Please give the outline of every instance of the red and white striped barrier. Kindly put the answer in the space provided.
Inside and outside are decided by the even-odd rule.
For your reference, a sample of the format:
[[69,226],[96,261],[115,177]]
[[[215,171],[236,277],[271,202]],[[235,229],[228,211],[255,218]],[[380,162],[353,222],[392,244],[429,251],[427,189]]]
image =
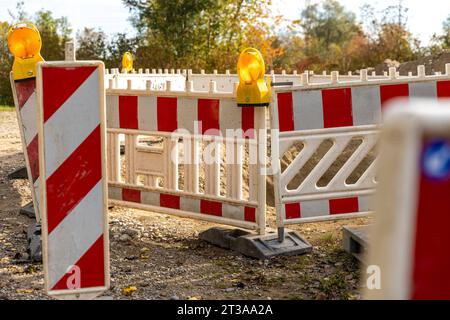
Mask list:
[[[272,151],[278,226],[282,229],[283,225],[305,222],[354,217],[374,211],[370,199],[376,185],[376,166],[378,158],[375,148],[383,112],[387,102],[395,98],[413,99],[418,98],[440,99],[450,97],[450,64],[445,75],[425,76],[423,67],[418,67],[418,77],[398,77],[394,69],[390,71],[390,79],[378,80],[369,79],[366,72],[362,72],[361,81],[340,82],[336,73],[332,74],[331,82],[324,84],[311,84],[304,82],[302,86],[273,87],[273,99],[271,111],[272,135]],[[281,164],[286,153],[296,146],[298,150],[292,161],[282,170]]]
[[273,115],[278,116],[277,121],[280,132],[296,131],[327,128],[358,126],[376,124],[381,122],[382,109],[386,102],[394,98],[404,97],[413,98],[446,98],[450,96],[450,79],[440,80],[411,81],[411,78],[394,84],[388,83],[383,84],[355,83],[350,86],[341,85],[330,88],[317,89],[311,86],[311,90],[297,90],[277,93],[277,112]]
[[23,152],[25,156],[27,171],[31,187],[31,191],[37,222],[40,218],[39,211],[39,166],[38,143],[37,115],[36,86],[36,79],[32,78],[24,80],[14,81],[13,77],[11,72],[11,84],[16,110],[19,125],[23,148]]
[[450,191],[450,100],[438,102],[429,99],[416,101],[409,103],[403,102],[389,110],[381,136],[380,183],[376,198],[376,223],[372,230],[368,261],[370,271],[368,275],[366,297],[370,299],[450,299],[450,277],[448,273],[450,266],[450,237],[448,231],[450,224],[450,204],[447,199]]
[[49,62],[38,65],[37,91],[39,106],[39,150],[41,181],[41,194],[40,211],[42,216],[43,257],[44,263],[46,291],[50,295],[60,298],[85,299],[97,296],[109,288],[109,248],[107,210],[107,196],[105,127],[103,62]]
[[[203,220],[250,229],[257,229],[260,233],[265,234],[265,163],[266,147],[265,136],[266,132],[265,109],[239,108],[233,93],[218,93],[213,86],[209,92],[197,92],[192,89],[192,82],[188,82],[189,90],[174,90],[156,91],[151,89],[139,90],[108,89],[106,100],[107,109],[109,189],[110,203],[185,217]],[[124,164],[120,159],[120,140],[125,142]],[[244,182],[243,171],[246,162],[249,169],[249,180]],[[146,144],[152,139],[159,141],[161,145],[157,147]],[[206,154],[213,156],[211,162],[205,161]],[[249,194],[245,195],[243,190],[246,183]],[[249,152],[244,152],[248,148]]]

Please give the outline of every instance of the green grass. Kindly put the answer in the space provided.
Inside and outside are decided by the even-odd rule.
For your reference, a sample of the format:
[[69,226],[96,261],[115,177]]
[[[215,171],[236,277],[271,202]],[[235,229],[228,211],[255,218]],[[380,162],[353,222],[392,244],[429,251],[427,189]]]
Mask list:
[[3,111],[14,111],[14,106],[2,105],[0,105],[0,112]]

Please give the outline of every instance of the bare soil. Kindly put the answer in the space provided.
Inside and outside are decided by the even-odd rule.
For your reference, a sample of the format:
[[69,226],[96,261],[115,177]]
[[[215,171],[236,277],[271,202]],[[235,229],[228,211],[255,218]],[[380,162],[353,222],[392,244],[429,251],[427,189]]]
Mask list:
[[[358,262],[342,250],[342,227],[370,223],[372,219],[364,218],[334,222],[307,224],[293,227],[314,245],[314,252],[308,255],[292,257],[278,257],[264,262],[244,257],[238,254],[212,246],[198,239],[198,233],[213,226],[213,224],[117,207],[110,211],[111,265],[112,288],[104,295],[119,299],[345,299],[360,299],[360,275]],[[43,269],[41,264],[21,262],[26,252],[26,230],[33,220],[19,214],[20,207],[31,200],[28,182],[24,180],[8,181],[7,174],[24,165],[21,143],[15,112],[0,112],[0,299],[47,299],[43,289]],[[270,227],[275,227],[274,207],[268,207],[268,220]]]

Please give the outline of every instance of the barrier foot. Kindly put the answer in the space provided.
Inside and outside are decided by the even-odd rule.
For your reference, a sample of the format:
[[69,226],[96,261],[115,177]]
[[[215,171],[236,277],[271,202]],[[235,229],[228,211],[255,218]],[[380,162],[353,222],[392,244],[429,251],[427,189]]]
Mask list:
[[278,230],[278,240],[281,244],[282,243],[285,241],[285,228],[283,227],[279,227]]
[[230,229],[217,227],[204,231],[199,235],[200,239],[222,248],[232,250],[240,253],[246,256],[262,260],[281,255],[285,256],[300,255],[312,252],[312,246],[295,231],[285,230],[285,240],[280,244],[278,234],[273,231],[265,235],[258,235],[239,229]]
[[8,177],[9,180],[17,180],[28,179],[28,175],[26,167],[22,167],[9,174]]
[[42,252],[41,229],[41,225],[37,223],[34,223],[29,226],[27,233],[27,250],[29,255],[32,262],[42,262]]
[[343,246],[345,251],[351,254],[362,263],[365,263],[366,255],[367,250],[369,241],[369,230],[370,226],[362,226],[358,227],[343,227]]
[[33,202],[31,202],[29,203],[20,209],[20,214],[27,216],[29,218],[35,219],[36,217],[35,211],[34,208]]

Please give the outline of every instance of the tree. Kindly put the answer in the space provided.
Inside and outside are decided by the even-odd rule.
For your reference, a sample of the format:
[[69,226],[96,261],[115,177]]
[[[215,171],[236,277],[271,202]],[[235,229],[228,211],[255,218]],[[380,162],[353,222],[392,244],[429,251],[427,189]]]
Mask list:
[[[132,52],[137,52],[137,39],[132,38],[128,38],[126,34],[122,33],[118,33],[113,36],[110,41],[107,45],[107,55],[105,60],[105,64],[107,68],[121,68],[121,64],[122,58],[124,53],[129,51]],[[143,61],[137,59],[137,63],[135,63],[135,67],[139,67],[138,61],[143,62]]]
[[432,53],[437,53],[442,51],[443,50],[450,49],[450,14],[442,24],[442,34],[434,34],[432,39],[431,42],[430,48],[427,49]]
[[138,62],[145,61],[154,66],[167,67],[214,68],[224,68],[235,69],[236,62],[239,52],[244,46],[253,45],[265,51],[270,61],[273,55],[279,54],[279,50],[272,50],[271,44],[276,40],[268,24],[271,0],[179,0],[170,2],[162,0],[123,0],[124,4],[129,8],[132,15],[131,20],[138,31],[139,50],[136,54]]
[[34,19],[35,24],[41,34],[43,45],[41,53],[44,59],[51,61],[58,60],[64,60],[65,54],[65,43],[69,40],[72,31],[66,17],[54,18],[51,12],[46,10],[40,10],[35,14]]
[[106,60],[107,54],[107,38],[105,34],[102,30],[97,30],[90,28],[85,28],[82,32],[77,32],[77,59],[82,60]]
[[443,47],[447,49],[450,48],[450,14],[447,19],[443,22],[443,28],[442,43]]
[[9,74],[12,69],[13,58],[10,54],[7,44],[7,34],[10,27],[15,23],[27,20],[33,22],[40,32],[43,46],[41,52],[42,56],[47,60],[63,60],[65,43],[69,38],[71,31],[67,18],[63,17],[58,18],[54,18],[50,11],[40,10],[30,17],[25,11],[23,2],[18,2],[14,12],[9,11],[11,22],[0,22],[0,35],[1,39],[0,56],[2,62],[0,66],[0,103],[9,105],[13,104],[12,94],[9,79]]
[[369,5],[362,6],[362,18],[366,23],[365,28],[367,36],[369,40],[369,54],[366,61],[373,66],[381,63],[388,59],[395,60],[399,62],[403,62],[416,59],[420,51],[420,42],[407,30],[407,14],[409,9],[403,5],[403,1],[399,0],[397,5],[390,6],[380,11],[377,16],[373,7]]
[[0,105],[12,105],[13,101],[10,83],[10,73],[12,69],[12,61],[7,44],[6,40],[8,31],[10,27],[10,24],[6,22],[0,22],[0,36],[1,40],[0,47],[0,61],[3,61],[0,65]]
[[310,4],[302,11],[300,19],[300,25],[305,43],[304,45],[305,57],[304,61],[298,61],[296,64],[308,69],[317,71],[329,69],[344,71],[350,67],[348,51],[351,49],[354,51],[353,47],[356,42],[365,43],[361,25],[357,23],[355,14],[345,9],[338,1],[332,0],[327,0],[321,4]]

